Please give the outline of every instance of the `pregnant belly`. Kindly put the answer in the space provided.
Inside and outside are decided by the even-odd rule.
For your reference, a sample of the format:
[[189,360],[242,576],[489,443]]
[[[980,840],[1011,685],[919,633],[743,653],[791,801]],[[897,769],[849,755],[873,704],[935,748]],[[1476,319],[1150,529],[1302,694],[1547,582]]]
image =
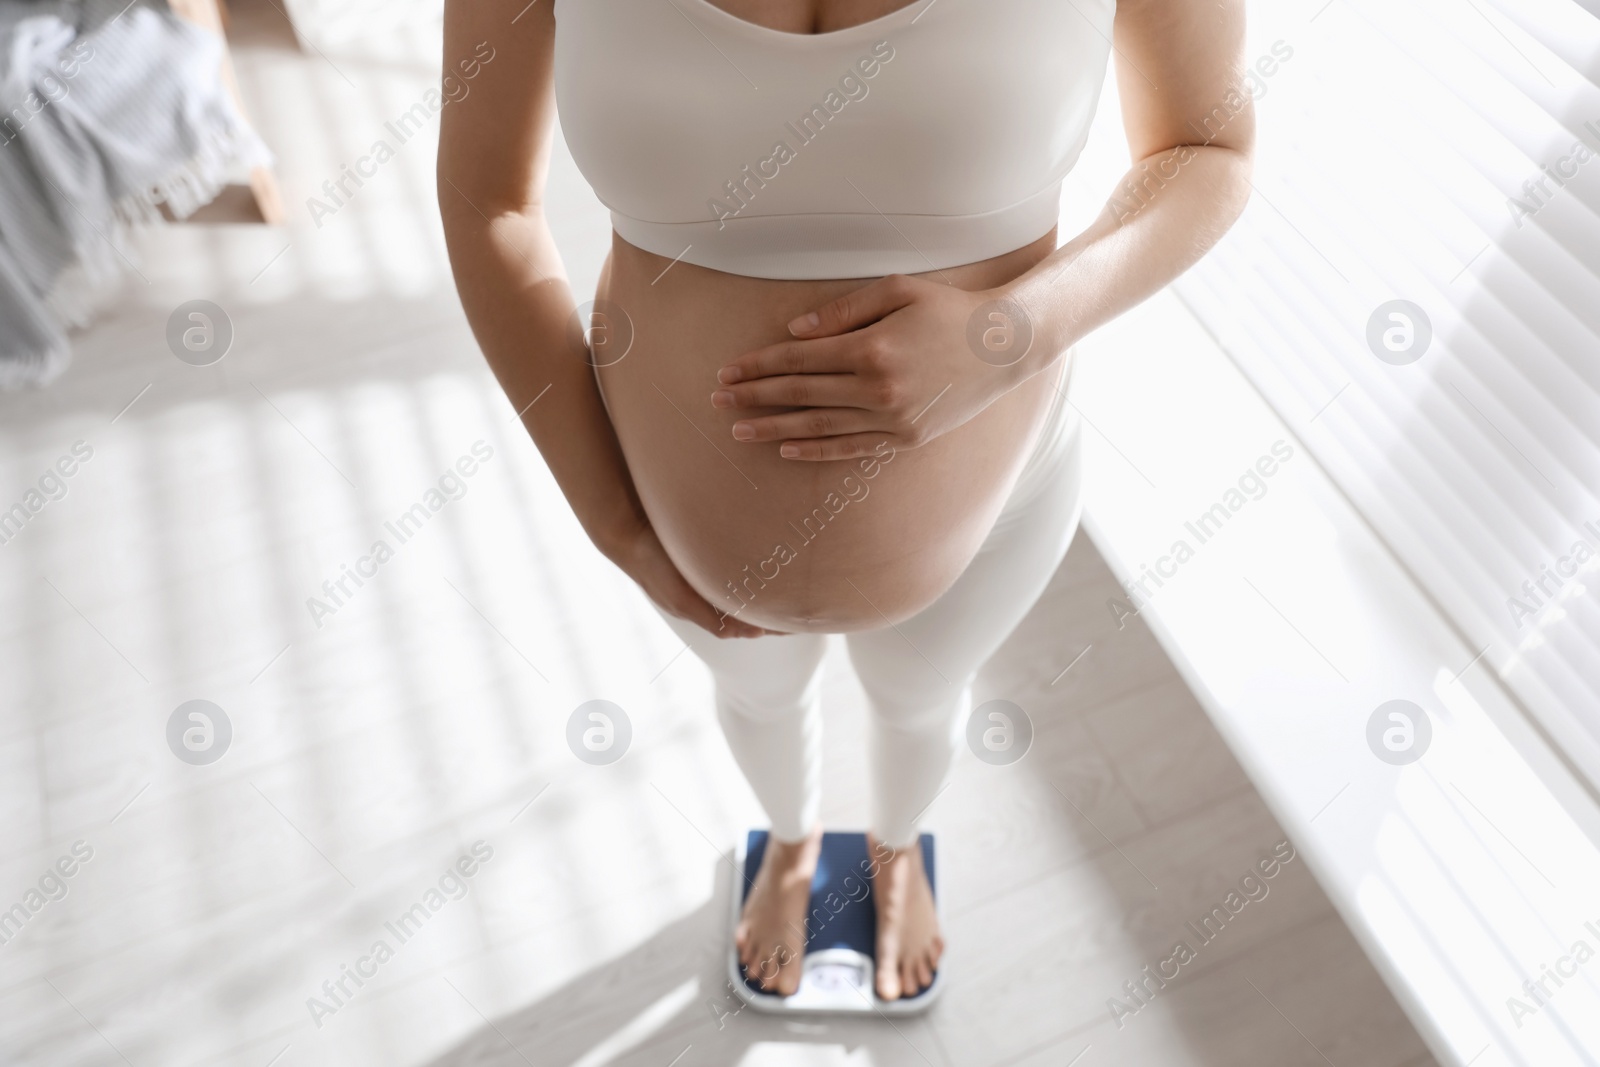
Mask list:
[[[615,239],[595,297],[611,333],[596,349],[600,387],[641,501],[666,550],[690,584],[713,605],[754,625],[785,632],[840,632],[880,628],[916,614],[949,588],[974,556],[992,526],[1041,427],[1061,366],[1034,376],[956,429],[916,449],[882,448],[874,458],[814,463],[781,459],[777,442],[739,442],[730,430],[738,417],[789,409],[722,410],[709,403],[720,367],[739,354],[786,339],[788,320],[871,280],[772,280],[732,275],[657,256]],[[993,259],[923,275],[970,291],[996,286],[1023,273],[1055,248],[1054,231],[1033,244]]]

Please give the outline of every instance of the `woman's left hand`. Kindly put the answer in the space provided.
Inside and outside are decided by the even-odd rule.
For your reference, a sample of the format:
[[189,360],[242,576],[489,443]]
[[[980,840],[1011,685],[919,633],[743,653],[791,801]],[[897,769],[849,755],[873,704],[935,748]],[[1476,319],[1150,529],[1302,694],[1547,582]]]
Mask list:
[[814,461],[870,456],[885,439],[896,448],[915,448],[968,421],[1024,378],[1020,361],[1032,346],[1032,331],[1020,304],[1001,290],[973,292],[897,273],[865,285],[788,324],[795,338],[744,354],[721,368],[711,404],[720,408],[797,407],[803,410],[742,419],[733,425],[734,437],[745,442],[781,441],[780,454],[786,458]]

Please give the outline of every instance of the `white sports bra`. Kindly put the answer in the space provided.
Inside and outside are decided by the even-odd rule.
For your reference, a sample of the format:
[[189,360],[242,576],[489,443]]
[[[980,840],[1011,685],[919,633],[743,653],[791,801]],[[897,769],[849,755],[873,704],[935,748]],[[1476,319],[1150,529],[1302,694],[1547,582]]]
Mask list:
[[1116,0],[920,0],[872,21],[824,34],[794,34],[752,24],[703,0],[556,0],[555,89],[561,128],[575,162],[610,212],[618,236],[652,253],[735,274],[778,279],[852,278],[924,272],[994,257],[1039,239],[1057,223],[1061,182],[1082,151],[1104,79]]

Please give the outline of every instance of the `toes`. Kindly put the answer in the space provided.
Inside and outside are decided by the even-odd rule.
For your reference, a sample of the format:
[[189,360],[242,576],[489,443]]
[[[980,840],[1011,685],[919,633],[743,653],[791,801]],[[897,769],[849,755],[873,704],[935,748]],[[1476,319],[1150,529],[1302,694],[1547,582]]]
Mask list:
[[885,1001],[897,1000],[902,994],[902,979],[900,963],[892,951],[880,946],[878,956],[878,963],[876,985],[878,996]]
[[776,957],[770,953],[760,957],[755,966],[748,968],[752,976],[756,978],[758,985],[765,991],[771,991],[776,985],[780,969]]
[[932,983],[933,974],[928,957],[924,956],[917,961],[916,972],[917,982],[919,990],[928,988]]
[[907,960],[901,963],[902,985],[902,996],[907,997],[916,995],[921,989],[917,979],[916,967],[913,961]]
[[780,945],[775,948],[773,957],[778,967],[770,988],[783,995],[790,995],[797,989],[800,969],[798,957],[784,945]]
[[781,967],[777,978],[776,989],[782,995],[786,996],[793,995],[798,989],[800,982],[802,970],[799,958],[791,954],[791,957],[785,966]]
[[780,944],[759,955],[755,966],[747,964],[748,975],[756,980],[762,991],[776,992],[786,996],[795,992],[798,987],[800,975],[799,957],[785,946]]

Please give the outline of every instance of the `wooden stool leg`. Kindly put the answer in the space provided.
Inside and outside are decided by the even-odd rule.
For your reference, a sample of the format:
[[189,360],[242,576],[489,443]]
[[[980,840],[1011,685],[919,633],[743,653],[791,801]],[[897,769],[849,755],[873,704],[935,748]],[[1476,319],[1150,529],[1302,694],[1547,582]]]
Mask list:
[[[249,123],[248,112],[243,103],[227,44],[225,30],[227,14],[222,0],[167,0],[175,14],[222,37],[225,43],[220,73],[240,115]],[[198,212],[195,221],[249,221],[277,225],[285,221],[286,215],[275,175],[269,167],[259,166],[252,169],[248,184],[249,197],[253,210],[244,218],[215,219],[208,214],[203,219]],[[219,201],[238,199],[233,197],[219,197]]]

